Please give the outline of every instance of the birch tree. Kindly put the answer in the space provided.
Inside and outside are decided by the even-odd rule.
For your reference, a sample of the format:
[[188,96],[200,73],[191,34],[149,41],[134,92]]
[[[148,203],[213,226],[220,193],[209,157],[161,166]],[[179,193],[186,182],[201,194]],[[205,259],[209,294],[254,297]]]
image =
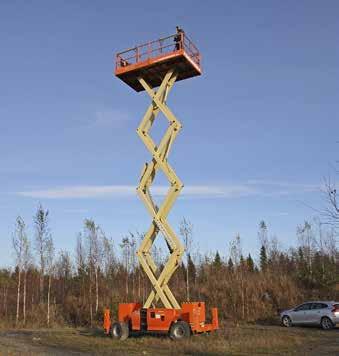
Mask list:
[[21,276],[24,264],[24,252],[28,245],[28,241],[26,231],[26,226],[24,221],[19,215],[16,220],[15,230],[13,236],[12,241],[15,254],[15,261],[18,273],[17,289],[16,314],[16,326],[19,322],[20,304],[21,282]]
[[44,286],[44,278],[46,263],[46,258],[47,248],[48,242],[50,238],[49,219],[49,210],[44,210],[41,204],[39,204],[37,211],[34,217],[35,233],[35,248],[38,256],[38,260],[40,276],[39,288],[40,294],[40,303],[43,304]]
[[30,242],[28,238],[26,238],[24,242],[23,249],[23,271],[24,275],[23,304],[23,318],[24,326],[26,323],[26,314],[27,294],[27,277],[28,271],[30,267],[33,263],[33,258],[32,256]]
[[305,221],[303,225],[297,227],[297,235],[299,244],[307,263],[307,271],[309,280],[313,279],[312,278],[313,273],[312,264],[313,257],[315,250],[316,242],[314,232],[311,224],[307,221]]
[[106,276],[111,276],[114,270],[114,268],[116,264],[116,260],[114,250],[114,246],[113,239],[111,238],[106,237],[105,233],[103,236],[102,242],[103,250],[103,261],[104,271]]
[[134,234],[130,232],[130,238],[129,242],[130,246],[130,266],[132,277],[132,290],[133,300],[135,297],[135,277],[136,259],[136,240]]
[[339,208],[338,191],[337,191],[335,183],[333,183],[329,178],[325,183],[325,187],[327,198],[327,207],[324,212],[323,214],[325,217],[328,223],[332,225],[337,229],[339,228]]
[[92,293],[93,277],[94,275],[95,291],[95,313],[98,314],[99,300],[99,273],[102,256],[102,247],[101,238],[103,233],[99,226],[95,224],[94,220],[86,219],[85,222],[85,226],[88,251],[88,260],[90,279],[90,286],[89,290],[90,294],[90,306],[91,324],[93,319],[92,300]]
[[130,242],[128,237],[124,237],[122,240],[121,244],[120,242],[120,247],[122,250],[122,254],[123,264],[125,269],[126,277],[125,282],[125,286],[126,300],[128,299],[129,289],[129,280],[130,260]]
[[182,222],[181,220],[179,231],[184,243],[186,259],[186,295],[187,301],[190,301],[190,294],[189,275],[189,258],[191,253],[191,249],[193,240],[193,226],[189,221],[184,218],[183,218]]
[[110,295],[112,300],[113,300],[114,292],[114,276],[116,264],[116,259],[114,251],[114,245],[112,237],[108,238],[104,233],[102,242],[103,250],[103,269],[107,282],[107,286],[109,290],[109,295]]
[[48,239],[46,242],[46,268],[48,275],[48,283],[47,304],[47,325],[49,328],[50,324],[50,303],[51,289],[52,279],[54,268],[54,246],[53,241],[51,236],[50,235]]
[[258,238],[260,243],[261,248],[263,248],[267,254],[269,251],[269,240],[268,235],[267,226],[264,220],[262,220],[259,224]]
[[69,281],[72,276],[72,264],[71,257],[68,251],[62,250],[59,253],[58,259],[55,265],[55,267],[57,274],[58,278],[61,280],[62,284],[61,293],[62,303],[64,303],[65,299],[65,297],[67,297],[69,285]]
[[229,251],[230,257],[234,263],[235,267],[235,269],[237,272],[235,276],[236,280],[238,280],[238,284],[240,287],[241,305],[242,317],[244,320],[245,316],[245,308],[246,292],[246,288],[244,284],[244,279],[243,256],[241,243],[241,239],[239,234],[237,234],[234,240],[233,239],[230,243]]
[[[144,278],[142,273],[141,272],[141,271],[140,264],[137,269],[138,269],[138,297],[140,301],[142,298],[142,303],[144,303],[145,297]],[[138,232],[136,234],[138,241],[139,239],[139,244],[141,244],[145,236],[145,234]],[[143,293],[141,293],[141,288],[143,291]]]
[[85,285],[86,269],[86,260],[87,258],[86,253],[86,249],[84,245],[83,237],[81,233],[79,233],[77,237],[75,256],[76,260],[76,268],[77,276],[79,277],[81,285],[80,295],[82,299],[82,303],[80,304],[85,304],[85,301],[87,293],[85,293],[85,289],[86,289]]

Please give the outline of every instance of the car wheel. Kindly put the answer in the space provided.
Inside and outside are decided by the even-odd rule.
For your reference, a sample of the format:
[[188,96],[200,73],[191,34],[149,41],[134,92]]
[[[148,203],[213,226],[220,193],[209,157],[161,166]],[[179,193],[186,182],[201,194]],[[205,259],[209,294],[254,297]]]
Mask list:
[[127,324],[123,322],[115,322],[112,326],[111,330],[111,334],[113,339],[124,340],[125,340],[128,338],[129,334],[129,329]]
[[292,323],[290,317],[285,315],[284,317],[283,315],[281,322],[282,320],[282,325],[286,327],[291,327],[292,325]]
[[329,330],[333,328],[333,324],[330,318],[326,317],[323,317],[320,324],[323,330]]
[[170,329],[170,338],[174,340],[179,340],[187,338],[191,335],[191,332],[190,327],[186,322],[182,321],[178,321],[173,324],[172,325]]

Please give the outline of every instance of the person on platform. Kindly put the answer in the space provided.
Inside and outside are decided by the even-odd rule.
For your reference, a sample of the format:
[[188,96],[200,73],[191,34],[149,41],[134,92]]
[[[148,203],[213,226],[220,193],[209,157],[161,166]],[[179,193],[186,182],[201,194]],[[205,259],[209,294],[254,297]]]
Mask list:
[[174,38],[175,46],[175,50],[180,50],[182,46],[182,43],[184,31],[178,26],[176,26],[176,34]]

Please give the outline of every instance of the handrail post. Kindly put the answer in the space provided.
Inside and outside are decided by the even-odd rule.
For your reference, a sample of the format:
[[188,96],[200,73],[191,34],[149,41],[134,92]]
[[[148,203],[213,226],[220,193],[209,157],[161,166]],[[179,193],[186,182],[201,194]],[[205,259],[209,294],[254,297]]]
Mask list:
[[117,54],[116,57],[116,68],[117,70],[120,66],[120,54]]

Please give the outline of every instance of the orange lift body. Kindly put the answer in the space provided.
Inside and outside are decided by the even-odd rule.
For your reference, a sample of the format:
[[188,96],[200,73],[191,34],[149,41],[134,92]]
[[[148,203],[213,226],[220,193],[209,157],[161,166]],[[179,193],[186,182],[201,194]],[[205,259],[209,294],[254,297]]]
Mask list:
[[[118,311],[118,321],[128,324],[131,331],[144,332],[153,332],[168,333],[173,323],[180,321],[184,321],[189,325],[191,330],[194,334],[213,331],[219,328],[217,308],[212,308],[212,323],[206,323],[205,302],[187,302],[182,304],[182,309],[152,308],[142,308],[141,303],[120,303]],[[109,310],[106,310],[104,320],[104,330],[106,334],[109,334],[111,329],[111,323]]]
[[[137,92],[145,90],[140,81],[140,76],[152,88],[160,86],[167,72],[175,68],[177,81],[201,75],[201,55],[197,48],[184,32],[180,31],[173,35],[143,44],[119,53],[116,56],[115,75]],[[181,309],[171,308],[145,308],[139,303],[120,303],[118,309],[118,322],[111,324],[110,310],[106,309],[104,313],[104,332],[116,338],[123,339],[120,335],[124,333],[123,326],[128,337],[129,332],[146,332],[171,333],[174,324],[185,324],[185,329],[189,328],[189,334],[195,334],[213,331],[219,328],[217,308],[211,308],[212,323],[206,323],[205,302],[185,302],[181,304]]]

